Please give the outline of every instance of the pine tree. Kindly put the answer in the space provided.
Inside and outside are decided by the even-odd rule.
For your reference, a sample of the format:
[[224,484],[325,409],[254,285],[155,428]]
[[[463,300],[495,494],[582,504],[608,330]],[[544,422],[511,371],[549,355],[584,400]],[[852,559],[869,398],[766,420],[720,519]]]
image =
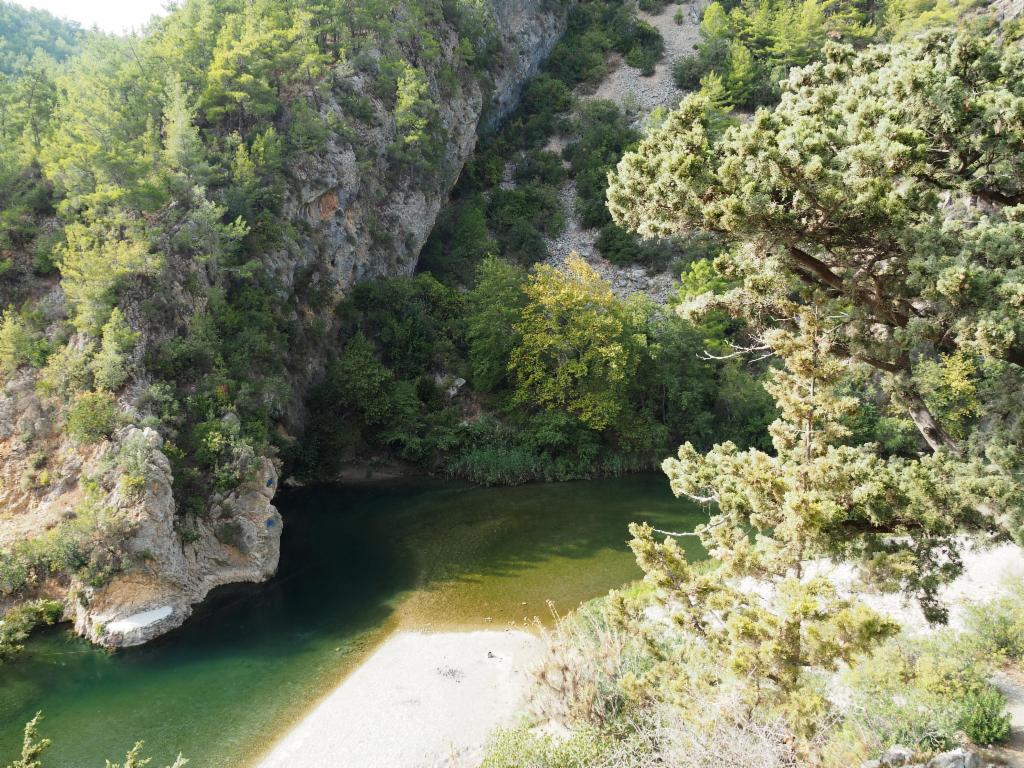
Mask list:
[[102,329],[102,339],[100,349],[91,362],[90,367],[93,373],[95,383],[98,388],[114,391],[118,390],[128,378],[129,373],[125,358],[131,353],[140,335],[129,327],[120,309],[116,306]]
[[870,652],[899,628],[857,600],[855,581],[852,594],[841,594],[823,563],[844,559],[860,566],[862,576],[876,584],[917,593],[931,618],[942,619],[942,607],[935,601],[935,587],[958,571],[956,560],[946,561],[958,525],[973,515],[971,505],[949,488],[956,467],[941,460],[917,462],[879,456],[875,445],[844,446],[849,430],[843,423],[859,405],[856,399],[835,392],[847,366],[835,352],[841,344],[841,329],[823,305],[789,306],[791,319],[768,333],[767,340],[786,366],[772,371],[767,387],[781,414],[770,428],[775,452],[739,451],[731,442],[718,445],[703,456],[688,443],[662,465],[676,495],[715,506],[708,522],[696,532],[717,568],[711,570],[693,565],[672,535],[659,544],[650,526],[633,524],[631,548],[682,636],[666,654],[663,643],[652,689],[672,691],[675,702],[704,701],[716,691],[737,691],[752,709],[765,707],[785,717],[795,731],[809,737],[828,705],[813,681],[814,670],[830,670]]
[[162,149],[163,161],[168,170],[177,175],[190,187],[197,184],[205,185],[208,181],[212,171],[205,158],[205,148],[200,138],[198,129],[194,124],[194,110],[189,104],[189,96],[179,77],[173,73],[168,79],[167,92],[167,99],[162,122],[163,144]]
[[39,758],[51,743],[49,739],[40,739],[38,733],[38,726],[42,718],[42,713],[38,712],[33,719],[26,724],[24,731],[23,743],[21,757],[10,764],[7,768],[42,768],[42,764]]
[[[995,524],[1024,540],[1021,432],[1016,408],[997,393],[1024,375],[1024,318],[1013,296],[1019,281],[1022,226],[1015,211],[1024,199],[1024,163],[1018,150],[1022,132],[1012,116],[1024,70],[1020,49],[975,34],[932,33],[908,43],[864,51],[828,44],[825,61],[791,73],[778,107],[760,112],[750,122],[719,132],[705,95],[692,96],[620,164],[608,190],[609,207],[616,222],[647,236],[702,229],[719,233],[733,244],[718,264],[738,286],[715,301],[756,327],[770,327],[778,304],[799,285],[818,301],[830,301],[844,328],[842,355],[877,368],[894,401],[904,408],[931,449],[963,459],[963,475],[989,487],[987,508]],[[953,439],[936,406],[923,398],[920,376],[929,360],[959,352],[976,359],[975,372],[992,382],[984,431]],[[964,214],[947,215],[945,199],[953,199]]]
[[746,107],[753,106],[756,102],[757,92],[759,84],[759,68],[750,50],[742,42],[734,41],[729,45],[728,64],[723,81],[730,100],[734,105]]

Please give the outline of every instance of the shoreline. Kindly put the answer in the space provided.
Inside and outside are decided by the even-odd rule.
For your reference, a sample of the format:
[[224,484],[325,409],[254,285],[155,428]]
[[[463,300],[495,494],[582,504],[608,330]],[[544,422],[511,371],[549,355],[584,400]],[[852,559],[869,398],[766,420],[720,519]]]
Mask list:
[[419,768],[474,765],[482,756],[487,737],[497,727],[511,725],[530,689],[529,669],[540,656],[542,644],[538,636],[520,629],[433,633],[404,631],[390,635],[355,669],[280,738],[250,764],[255,768],[333,768],[342,765],[364,768]]

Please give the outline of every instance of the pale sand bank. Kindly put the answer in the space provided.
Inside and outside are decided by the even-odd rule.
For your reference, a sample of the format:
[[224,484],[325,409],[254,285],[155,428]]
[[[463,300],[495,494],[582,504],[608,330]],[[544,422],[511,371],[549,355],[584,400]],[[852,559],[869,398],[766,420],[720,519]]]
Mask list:
[[540,655],[541,640],[529,632],[508,630],[429,634],[409,632],[393,635],[372,656],[327,697],[262,759],[257,768],[434,768],[476,765],[490,731],[511,723],[530,690],[529,668]]

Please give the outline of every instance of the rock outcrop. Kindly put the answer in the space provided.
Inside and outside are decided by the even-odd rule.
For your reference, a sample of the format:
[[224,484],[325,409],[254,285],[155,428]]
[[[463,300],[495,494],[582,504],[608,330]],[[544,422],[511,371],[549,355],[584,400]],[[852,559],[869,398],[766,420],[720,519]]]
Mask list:
[[936,754],[925,762],[915,760],[916,752],[908,747],[897,745],[887,750],[880,758],[863,763],[861,768],[983,768],[984,763],[979,753],[974,749],[962,747]]
[[130,427],[117,436],[117,443],[143,445],[145,452],[145,487],[128,494],[122,485],[115,488],[107,502],[128,525],[129,533],[122,556],[132,565],[100,588],[78,585],[71,603],[76,631],[100,644],[117,647],[136,645],[180,625],[211,589],[228,583],[261,581],[275,574],[278,563],[282,518],[271,502],[277,488],[278,474],[271,459],[261,458],[245,483],[223,498],[215,497],[207,514],[196,518],[187,534],[178,529],[170,463],[162,450],[163,442],[155,430]]

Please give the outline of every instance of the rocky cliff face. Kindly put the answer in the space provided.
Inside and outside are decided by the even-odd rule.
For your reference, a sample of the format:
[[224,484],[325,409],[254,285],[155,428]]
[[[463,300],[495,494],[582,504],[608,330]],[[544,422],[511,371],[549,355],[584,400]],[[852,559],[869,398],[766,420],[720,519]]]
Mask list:
[[[302,275],[312,272],[338,295],[360,280],[413,273],[421,250],[467,159],[472,155],[479,131],[491,128],[516,107],[524,84],[536,74],[563,32],[569,3],[560,0],[492,0],[493,21],[501,42],[500,61],[491,82],[462,82],[454,97],[444,98],[437,82],[430,82],[445,137],[443,158],[436,176],[396,171],[387,156],[397,132],[394,120],[381,100],[373,100],[375,114],[357,143],[339,135],[332,138],[324,152],[292,164],[293,182],[284,207],[287,217],[304,223],[309,234],[298,260],[293,253],[280,252],[271,256],[277,278],[294,287]],[[323,360],[314,356],[304,370],[295,369],[293,392],[302,394],[321,371]],[[283,425],[291,434],[302,431],[304,412],[300,398],[295,400]],[[367,74],[356,74],[346,84],[356,94],[370,91]],[[457,35],[446,29],[441,39],[445,57],[454,57]],[[326,119],[343,117],[344,109],[338,100],[323,105],[321,112]]]
[[[0,550],[42,536],[79,536],[74,545],[88,551],[88,577],[44,579],[21,590],[19,597],[46,596],[65,598],[77,632],[111,648],[142,643],[180,625],[211,589],[227,583],[265,580],[277,570],[282,520],[272,503],[279,475],[272,457],[243,456],[245,481],[231,491],[206,499],[204,513],[183,525],[163,440],[153,429],[128,425],[97,445],[81,445],[62,433],[59,416],[38,393],[33,373],[24,373],[6,382],[0,403]],[[286,248],[264,255],[264,265],[286,296],[294,297],[313,280],[318,291],[337,298],[360,279],[411,273],[440,208],[473,149],[479,129],[493,124],[515,107],[522,86],[535,73],[563,32],[568,3],[554,0],[493,0],[493,22],[501,45],[491,77],[444,86],[432,76],[428,87],[437,105],[443,156],[436,174],[410,172],[392,162],[389,153],[399,131],[387,104],[373,95],[371,76],[352,71],[334,79],[337,85],[318,106],[324,122],[337,125],[344,117],[346,99],[354,95],[368,99],[374,113],[357,135],[332,135],[322,151],[292,161],[283,212],[301,234]],[[284,434],[299,436],[304,422],[303,399],[331,351],[331,317],[323,317],[317,351],[289,364],[290,403],[278,429]],[[147,384],[145,372],[118,400],[122,414],[132,415]],[[434,31],[441,44],[442,61],[457,56],[458,34],[444,28]],[[198,307],[172,285],[168,290],[179,318],[188,318]],[[104,510],[86,533],[75,534],[84,508]],[[146,297],[144,286],[122,306],[131,321],[134,302]],[[59,314],[62,295],[58,284],[47,299]],[[318,311],[297,301],[298,314]],[[0,588],[0,611],[6,608]]]

